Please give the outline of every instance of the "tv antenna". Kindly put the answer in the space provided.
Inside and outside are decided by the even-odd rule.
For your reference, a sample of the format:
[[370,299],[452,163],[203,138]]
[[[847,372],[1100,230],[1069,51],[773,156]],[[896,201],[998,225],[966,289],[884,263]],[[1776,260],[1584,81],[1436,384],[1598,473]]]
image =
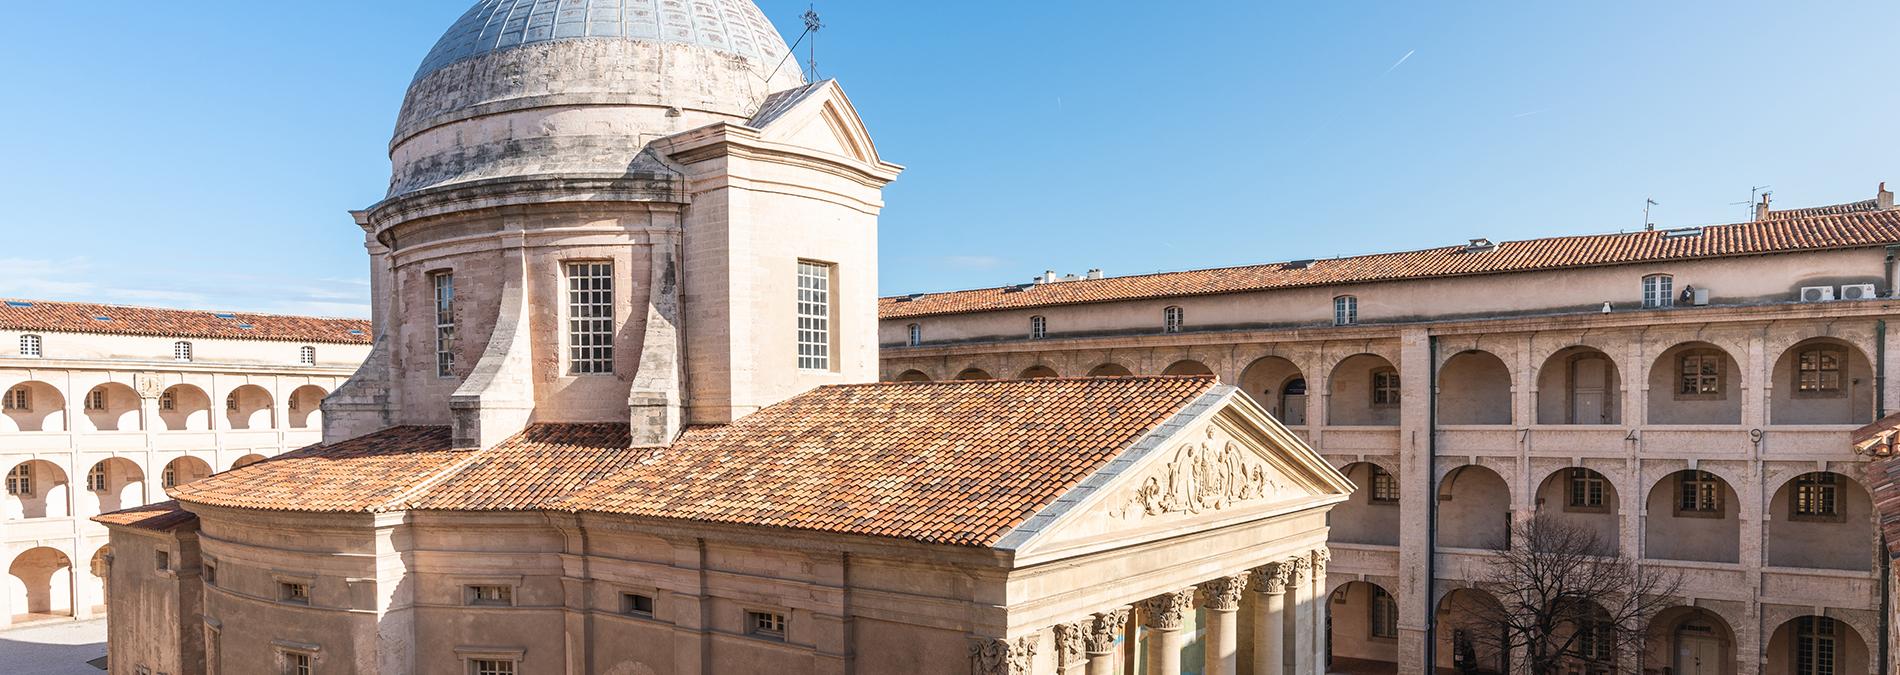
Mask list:
[[1773,194],[1767,191],[1770,185],[1751,186],[1751,197],[1747,202],[1731,203],[1731,205],[1744,205],[1749,211],[1748,220],[1753,221],[1758,217],[1755,211],[1756,205],[1763,194]]
[[1655,225],[1650,218],[1651,208],[1660,204],[1652,198],[1646,198],[1643,220],[1645,224],[1644,231],[1650,231],[1655,229]]

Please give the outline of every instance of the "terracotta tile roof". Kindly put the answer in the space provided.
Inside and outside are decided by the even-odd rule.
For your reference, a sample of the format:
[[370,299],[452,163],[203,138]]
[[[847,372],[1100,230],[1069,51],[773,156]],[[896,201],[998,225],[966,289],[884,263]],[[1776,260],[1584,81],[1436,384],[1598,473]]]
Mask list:
[[852,385],[821,388],[750,415],[730,425],[688,433],[680,442],[562,501],[566,509],[900,538],[940,544],[988,546],[1214,387],[1210,377],[1157,377],[1153,378],[1094,378]]
[[170,532],[194,526],[197,521],[197,515],[183,509],[176,500],[155,503],[94,516],[93,521],[108,525],[115,525],[161,532]]
[[1900,413],[1893,413],[1854,431],[1850,438],[1850,443],[1856,454],[1879,457],[1895,455],[1895,439],[1900,436]]
[[372,338],[370,322],[364,320],[151,308],[114,305],[12,299],[0,301],[0,330],[60,332],[210,339],[262,340],[341,344],[369,344]]
[[1283,263],[1178,272],[881,298],[879,307],[882,320],[949,314],[1181,296],[1205,295],[1418,278],[1472,275],[1687,259],[1877,246],[1900,242],[1900,210],[1890,209],[1689,229],[1562,237],[1498,243],[1481,251],[1462,246],[1311,261],[1307,264]]
[[170,496],[189,504],[282,511],[349,512],[385,510],[471,457],[475,452],[452,449],[449,427],[410,426],[396,427],[340,443],[313,446],[169,489]]
[[1880,209],[1877,199],[1869,199],[1862,201],[1816,207],[1780,210],[1769,210],[1763,220],[1769,221],[1799,219],[1804,218],[1876,211]]
[[481,454],[453,474],[406,501],[406,508],[429,510],[532,510],[544,508],[558,499],[635,462],[650,450],[630,448],[630,432],[627,424],[539,424]]

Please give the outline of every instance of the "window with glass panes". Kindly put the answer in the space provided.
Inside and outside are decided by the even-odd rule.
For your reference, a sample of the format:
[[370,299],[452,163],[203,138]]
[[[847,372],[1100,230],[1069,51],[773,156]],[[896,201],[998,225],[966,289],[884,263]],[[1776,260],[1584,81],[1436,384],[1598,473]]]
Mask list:
[[1604,620],[1597,620],[1580,627],[1576,642],[1576,654],[1584,659],[1600,663],[1609,661],[1613,658],[1614,634],[1614,625]]
[[1376,638],[1397,638],[1397,607],[1396,600],[1382,588],[1373,585],[1371,592],[1372,596],[1369,608],[1370,618],[1370,634]]
[[920,324],[913,323],[908,325],[908,331],[907,344],[910,346],[919,346],[921,343],[921,328]]
[[312,366],[316,364],[316,354],[315,347],[311,346],[302,346],[299,350],[299,365]]
[[1400,499],[1400,491],[1396,477],[1374,464],[1370,469],[1370,501],[1377,503],[1397,503]]
[[32,474],[29,466],[23,463],[15,466],[8,473],[6,477],[6,490],[9,495],[20,496],[32,494]]
[[1400,374],[1394,369],[1387,368],[1373,371],[1371,387],[1371,404],[1381,406],[1398,405],[1400,401]]
[[1357,323],[1357,300],[1355,296],[1348,295],[1335,297],[1335,325],[1340,326],[1353,325]]
[[798,368],[809,370],[828,370],[831,366],[831,278],[832,266],[815,262],[799,261],[797,265],[797,328]]
[[42,356],[42,339],[40,335],[22,335],[20,339],[20,354],[22,357],[35,358]]
[[185,341],[174,342],[174,360],[182,362],[190,362],[193,358],[193,352],[192,343]]
[[1585,468],[1571,468],[1569,472],[1569,506],[1581,508],[1603,508],[1605,504],[1607,482],[1601,474]]
[[1043,315],[1031,316],[1030,339],[1042,339],[1046,337],[1047,320]]
[[1669,275],[1650,275],[1643,278],[1643,307],[1648,308],[1663,308],[1672,307],[1674,303],[1673,277]]
[[284,668],[283,675],[313,675],[311,654],[296,652],[285,652],[282,654]]
[[513,605],[512,594],[512,587],[503,585],[476,585],[466,587],[467,604],[474,605],[499,606],[509,606]]
[[238,412],[240,409],[240,398],[238,392],[233,392],[227,396],[226,409],[229,412]]
[[89,392],[85,400],[85,409],[89,411],[102,411],[106,409],[106,390],[102,387],[96,388]]
[[159,409],[162,411],[176,411],[176,397],[173,391],[167,390],[159,397]]
[[87,475],[87,487],[89,491],[96,492],[105,492],[107,489],[107,473],[105,465],[102,461],[89,469]]
[[1182,331],[1184,327],[1184,309],[1178,306],[1172,306],[1164,308],[1164,332],[1171,333],[1178,333]]
[[470,661],[471,667],[471,675],[516,675],[516,665],[514,661],[486,659],[474,659]]
[[786,623],[785,617],[782,613],[747,611],[746,616],[747,633],[756,637],[781,640],[785,639]]
[[1679,473],[1678,512],[1693,513],[1720,514],[1723,508],[1723,485],[1717,477],[1706,471],[1690,470]]
[[1839,487],[1836,474],[1824,472],[1815,472],[1796,477],[1793,501],[1793,517],[1817,517],[1830,518],[1839,515]]
[[567,265],[568,297],[568,326],[569,374],[609,374],[613,372],[614,290],[613,263],[601,261],[573,263]]
[[281,601],[298,604],[309,604],[310,598],[308,585],[304,583],[290,582],[279,582],[279,597]]
[[168,465],[161,471],[161,484],[163,488],[172,488],[177,486],[177,470],[175,466]]
[[1839,350],[1816,348],[1802,350],[1797,357],[1797,367],[1795,389],[1798,394],[1817,395],[1838,394],[1842,390],[1841,375],[1843,356]]
[[445,378],[453,377],[455,361],[456,326],[454,314],[454,277],[452,273],[440,272],[431,275],[435,323],[434,341],[438,377]]
[[1794,675],[1837,675],[1837,641],[1835,620],[1827,617],[1808,616],[1797,619],[1797,643],[1794,658]]
[[30,391],[24,386],[18,386],[8,390],[4,396],[0,396],[0,409],[11,410],[30,410]]
[[1727,358],[1725,354],[1711,350],[1694,350],[1684,353],[1680,358],[1680,376],[1677,394],[1679,398],[1721,398],[1724,394],[1722,380]]

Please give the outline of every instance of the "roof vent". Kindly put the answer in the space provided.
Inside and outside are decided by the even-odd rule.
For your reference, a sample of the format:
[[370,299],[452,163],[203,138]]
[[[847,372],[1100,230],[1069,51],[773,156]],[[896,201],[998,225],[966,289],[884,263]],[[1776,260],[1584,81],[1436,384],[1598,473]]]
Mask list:
[[29,308],[34,307],[34,303],[23,301],[6,301],[5,304],[7,307],[20,308]]
[[1316,261],[1313,259],[1304,259],[1288,262],[1283,265],[1283,269],[1292,270],[1308,269]]
[[364,334],[364,331],[359,329],[352,329],[347,332],[351,335],[355,335],[359,336]]
[[1496,244],[1486,238],[1474,238],[1469,240],[1469,244],[1463,250],[1467,252],[1480,252],[1492,250],[1496,248]]
[[1037,285],[1036,283],[1031,283],[1029,284],[1022,284],[1007,286],[1001,290],[1005,293],[1015,293],[1022,292]]
[[98,315],[93,317],[94,321],[107,322],[113,321],[111,317],[102,315]]
[[1688,237],[1694,237],[1702,235],[1705,231],[1700,227],[1691,227],[1663,231],[1661,236],[1665,239],[1670,239]]
[[214,313],[214,317],[221,319],[225,319],[229,320],[237,318],[235,314],[229,313]]

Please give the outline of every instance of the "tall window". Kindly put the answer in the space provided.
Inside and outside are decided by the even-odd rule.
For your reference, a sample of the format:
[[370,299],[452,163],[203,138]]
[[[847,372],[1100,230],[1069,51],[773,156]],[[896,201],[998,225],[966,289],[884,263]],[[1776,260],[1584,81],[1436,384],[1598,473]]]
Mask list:
[[282,652],[283,666],[283,675],[313,675],[311,654],[299,652]]
[[914,347],[921,345],[921,325],[916,323],[908,324],[907,342],[908,346]]
[[456,329],[454,314],[454,301],[455,295],[453,274],[448,272],[440,272],[431,275],[434,303],[435,325],[435,349],[438,377],[445,378],[454,377]]
[[613,372],[614,291],[613,264],[609,262],[582,262],[567,264],[568,288],[568,328],[569,372],[576,375],[595,374],[609,374]]
[[1047,331],[1047,322],[1045,317],[1040,315],[1031,316],[1030,325],[1030,338],[1036,340],[1045,339]]
[[1169,333],[1180,333],[1183,329],[1185,320],[1183,307],[1175,306],[1169,306],[1164,309],[1164,332]]
[[106,410],[106,391],[102,386],[89,391],[85,399],[84,408],[88,411],[102,411]]
[[1724,397],[1723,378],[1727,357],[1724,353],[1713,350],[1693,350],[1684,353],[1680,358],[1680,376],[1677,399],[1720,399]]
[[1394,406],[1400,404],[1400,374],[1393,368],[1382,368],[1372,372],[1371,393],[1371,404],[1377,406]]
[[1797,646],[1794,656],[1794,675],[1835,675],[1837,649],[1835,620],[1827,617],[1806,616],[1797,620]]
[[10,470],[6,477],[6,486],[7,494],[15,496],[26,496],[32,494],[32,479],[30,467],[23,462]]
[[88,470],[86,482],[88,491],[98,493],[104,493],[107,489],[107,474],[104,462],[101,462],[94,465]]
[[1678,513],[1706,514],[1719,517],[1723,510],[1723,490],[1721,481],[1708,471],[1690,470],[1679,474]]
[[1575,646],[1576,654],[1586,660],[1598,663],[1606,663],[1612,660],[1615,635],[1613,622],[1599,618],[1579,627]]
[[177,476],[177,468],[173,465],[168,465],[161,471],[161,487],[167,489],[176,487],[178,483]]
[[238,393],[234,391],[227,396],[226,407],[227,412],[238,412],[240,409],[240,399]]
[[1828,396],[1839,395],[1842,391],[1841,374],[1843,358],[1842,352],[1836,349],[1816,347],[1802,350],[1797,357],[1797,368],[1795,390],[1798,395],[1819,396]]
[[1336,326],[1346,326],[1358,324],[1357,307],[1357,300],[1355,296],[1344,295],[1334,298],[1334,318]]
[[1593,509],[1605,507],[1606,495],[1606,479],[1600,474],[1587,468],[1571,468],[1569,472],[1569,495],[1568,506],[1575,508]]
[[1797,518],[1833,518],[1839,516],[1839,488],[1836,474],[1824,472],[1815,472],[1799,476],[1796,480],[1791,515]]
[[516,670],[514,661],[486,659],[475,659],[470,661],[472,675],[514,675]]
[[314,346],[303,346],[299,348],[299,364],[306,366],[312,366],[316,365],[316,350]]
[[42,356],[42,336],[29,334],[20,336],[20,356],[30,358],[37,358]]
[[1374,585],[1371,592],[1372,596],[1369,608],[1370,630],[1371,635],[1376,638],[1394,638],[1398,637],[1397,628],[1397,607],[1396,600],[1383,589]]
[[828,370],[831,366],[831,265],[799,260],[797,268],[797,322],[798,368],[810,370]]
[[1673,282],[1673,277],[1669,275],[1658,274],[1643,277],[1643,307],[1648,308],[1663,308],[1672,307],[1674,303]]
[[189,362],[193,360],[193,352],[192,343],[185,341],[179,341],[174,343],[174,360],[181,362]]
[[176,396],[174,390],[167,390],[160,395],[159,400],[159,410],[168,412],[176,410]]
[[1370,501],[1376,503],[1397,504],[1400,499],[1399,485],[1395,477],[1387,471],[1373,464],[1370,468],[1371,481]]
[[4,397],[0,397],[0,409],[22,411],[31,410],[29,389],[22,385],[14,387],[6,392]]

